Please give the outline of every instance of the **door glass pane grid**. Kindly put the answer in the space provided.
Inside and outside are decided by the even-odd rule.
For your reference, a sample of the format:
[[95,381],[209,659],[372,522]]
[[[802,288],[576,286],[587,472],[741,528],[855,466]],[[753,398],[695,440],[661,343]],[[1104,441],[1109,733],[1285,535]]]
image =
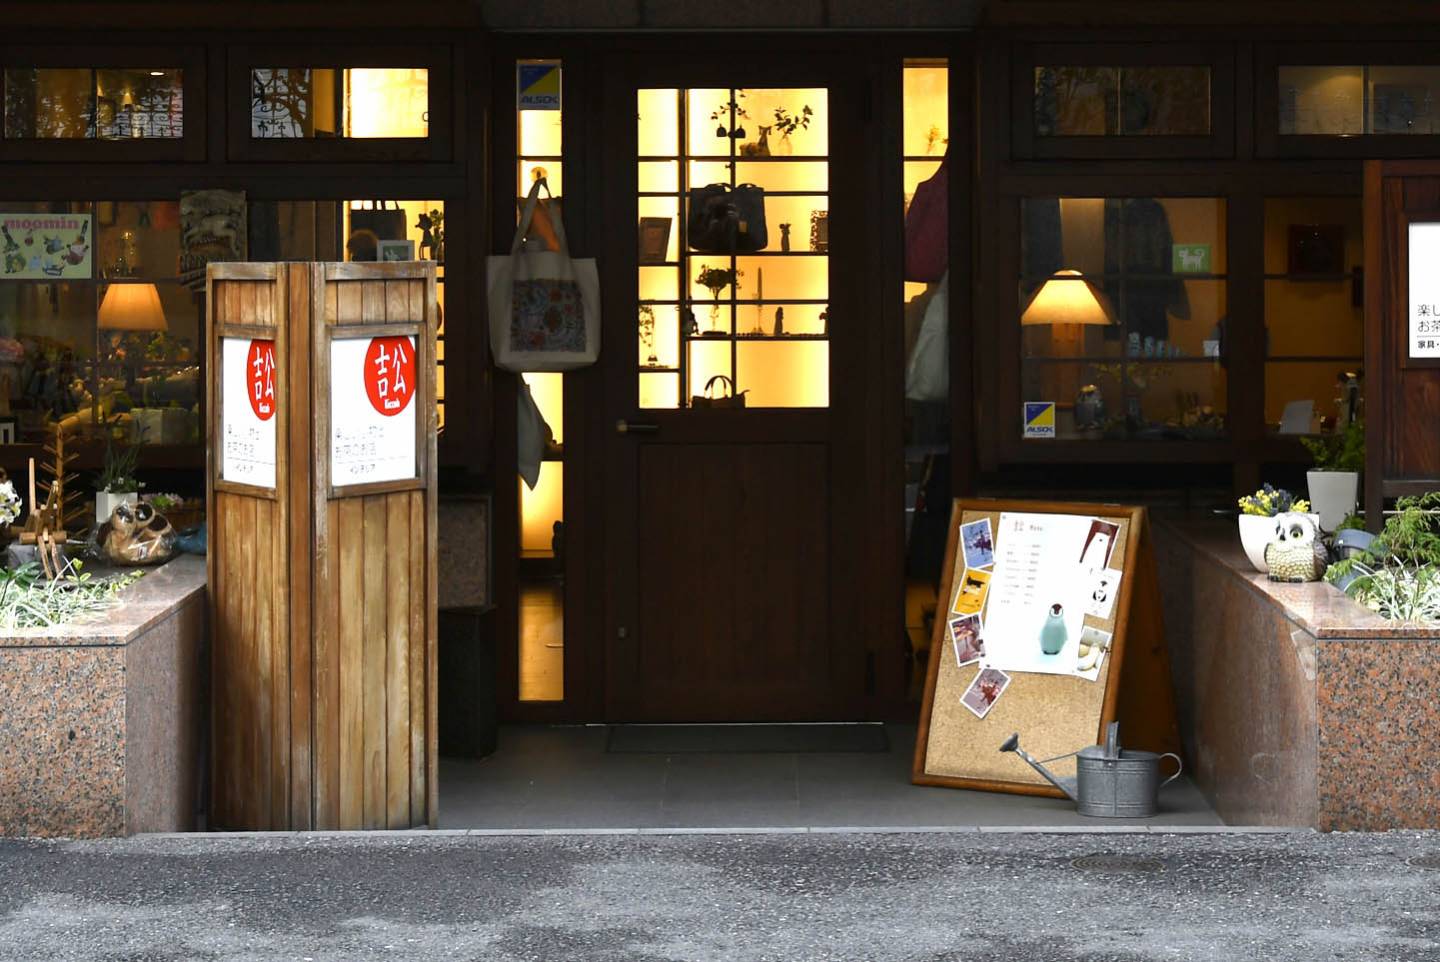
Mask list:
[[1266,327],[1265,416],[1268,432],[1290,434],[1330,434],[1344,430],[1351,419],[1363,416],[1363,358],[1364,318],[1361,267],[1363,260],[1362,201],[1357,197],[1286,197],[1265,199],[1265,323]]
[[1018,291],[1023,401],[1053,405],[1054,437],[1074,439],[1209,440],[1226,435],[1224,344],[1228,317],[1225,236],[1225,201],[1221,198],[1080,198],[1032,197],[1021,201],[1021,267]]
[[[637,349],[639,407],[644,408],[695,407],[694,399],[744,393],[747,408],[825,407],[829,400],[828,91],[824,89],[666,88],[637,91],[638,276]],[[687,222],[690,189],[712,184],[760,186],[765,194],[766,245],[757,252],[709,252],[690,249]]]

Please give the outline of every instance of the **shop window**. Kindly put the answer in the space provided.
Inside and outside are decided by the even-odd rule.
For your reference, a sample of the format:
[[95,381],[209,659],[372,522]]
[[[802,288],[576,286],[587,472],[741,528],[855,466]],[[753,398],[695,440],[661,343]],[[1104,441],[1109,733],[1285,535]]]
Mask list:
[[1265,203],[1265,326],[1266,330],[1265,417],[1269,433],[1301,434],[1328,433],[1343,428],[1351,416],[1358,415],[1363,401],[1361,370],[1364,348],[1362,204],[1357,197],[1268,198]]
[[1107,66],[1049,65],[1034,67],[1034,134],[1039,137],[1102,136],[1207,136],[1211,130],[1211,69],[1207,66],[1165,65]]
[[1082,439],[1213,439],[1226,435],[1225,331],[1227,320],[1225,201],[1215,198],[1045,198],[1026,198],[1021,205],[1021,268],[1018,291],[1023,398],[1038,417],[1033,424],[1028,409],[1021,425],[1022,436]]
[[258,139],[331,138],[427,138],[429,131],[429,72],[427,68],[289,68],[267,67],[250,70],[250,137]]
[[[521,531],[519,550],[519,582],[518,699],[527,702],[552,702],[564,699],[565,585],[565,423],[565,378],[562,373],[527,373],[520,377],[552,433],[533,490],[522,481],[518,482]],[[540,220],[548,224],[550,214],[563,210],[563,64],[554,60],[527,60],[516,63],[516,154],[514,160],[515,214],[517,221],[531,188],[543,180]],[[536,226],[526,243],[555,247],[554,233]]]
[[180,139],[183,134],[184,109],[183,70],[176,68],[122,68],[108,69],[21,67],[6,67],[3,72],[4,138],[10,140],[87,140]]
[[[828,300],[829,296],[828,93],[824,88],[785,89],[712,88],[708,89],[642,89],[637,94],[638,258],[637,353],[640,408],[686,408],[743,393],[748,408],[825,407],[829,402]],[[688,221],[693,190],[713,185],[726,192],[744,184],[750,218],[764,221],[764,241],[722,249],[691,236]]]
[[1440,67],[1412,65],[1281,65],[1278,69],[1278,132],[1285,136],[1426,135],[1440,134]]
[[37,442],[52,436],[57,425],[79,439],[100,439],[109,430],[146,445],[198,444],[200,436],[200,321],[203,293],[178,283],[179,208],[173,201],[0,204],[0,244],[5,270],[0,276],[0,432],[14,432],[14,440]]

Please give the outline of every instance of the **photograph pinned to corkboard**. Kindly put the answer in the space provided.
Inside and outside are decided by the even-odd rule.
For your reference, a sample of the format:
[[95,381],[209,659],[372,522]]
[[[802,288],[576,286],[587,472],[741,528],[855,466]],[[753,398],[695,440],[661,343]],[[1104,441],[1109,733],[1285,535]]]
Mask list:
[[[1014,754],[999,752],[999,746],[1014,732],[1031,755],[1045,759],[1101,742],[1105,726],[1120,717],[1127,745],[1176,747],[1177,739],[1152,555],[1143,508],[1112,505],[960,499],[954,502],[941,585],[944,616],[936,619],[912,774],[914,784],[1061,797],[1059,792]],[[1059,775],[1073,775],[1073,758],[1051,766]],[[1127,661],[1127,642],[1133,627],[1140,637]]]

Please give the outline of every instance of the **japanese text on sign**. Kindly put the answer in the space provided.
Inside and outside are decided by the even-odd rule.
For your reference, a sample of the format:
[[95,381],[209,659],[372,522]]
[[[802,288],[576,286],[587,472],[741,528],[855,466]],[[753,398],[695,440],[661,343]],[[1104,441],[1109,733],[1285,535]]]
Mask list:
[[1408,357],[1413,358],[1440,358],[1440,222],[1414,222],[1409,225],[1408,289]]
[[418,405],[413,402],[417,390],[416,338],[409,337],[337,338],[331,342],[331,482],[338,486],[414,479],[417,475],[416,449]]
[[269,339],[222,338],[221,366],[222,412],[221,437],[221,479],[263,487],[274,487],[276,483],[276,375],[275,342]]

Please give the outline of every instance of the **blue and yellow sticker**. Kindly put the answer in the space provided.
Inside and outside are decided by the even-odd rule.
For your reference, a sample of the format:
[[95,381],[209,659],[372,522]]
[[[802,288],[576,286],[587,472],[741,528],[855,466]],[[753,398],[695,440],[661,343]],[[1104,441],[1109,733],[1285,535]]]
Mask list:
[[557,111],[561,109],[561,73],[560,64],[555,62],[517,64],[517,110],[552,110]]
[[1054,401],[1023,402],[1023,438],[1056,438],[1056,405]]

